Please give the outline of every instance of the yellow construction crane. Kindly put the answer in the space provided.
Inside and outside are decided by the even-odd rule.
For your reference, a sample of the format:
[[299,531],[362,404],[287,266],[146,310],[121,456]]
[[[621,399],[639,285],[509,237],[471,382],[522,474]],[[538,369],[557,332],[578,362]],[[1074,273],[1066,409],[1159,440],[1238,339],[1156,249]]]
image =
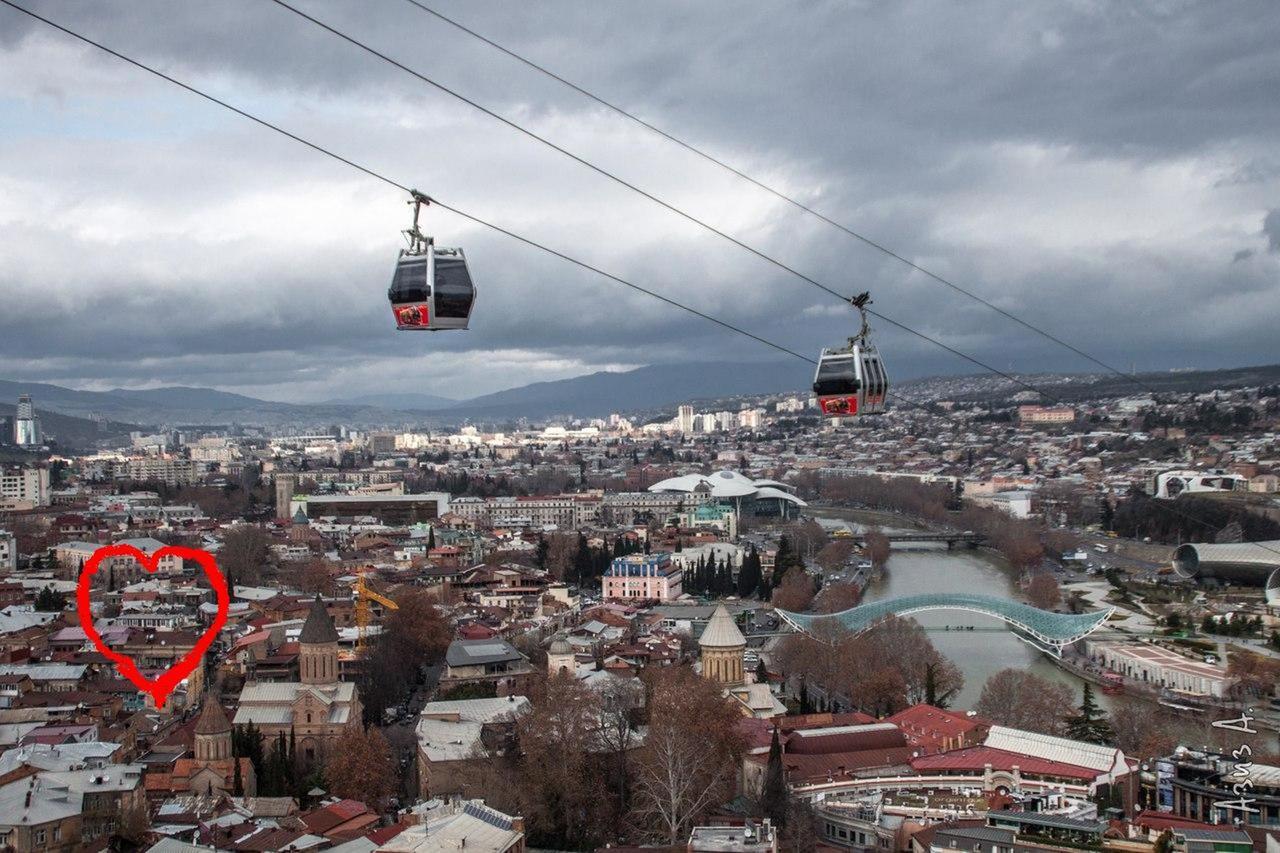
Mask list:
[[365,584],[365,569],[357,571],[357,578],[355,586],[355,619],[358,631],[357,646],[357,651],[364,652],[367,647],[368,627],[370,623],[370,601],[376,602],[390,610],[399,610],[398,606],[394,601],[370,588]]

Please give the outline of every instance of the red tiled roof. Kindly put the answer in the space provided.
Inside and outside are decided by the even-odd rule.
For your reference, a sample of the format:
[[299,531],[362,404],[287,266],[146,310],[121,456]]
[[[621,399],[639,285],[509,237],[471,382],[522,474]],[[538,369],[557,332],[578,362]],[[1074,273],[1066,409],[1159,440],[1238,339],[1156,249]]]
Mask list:
[[788,757],[796,754],[815,755],[873,750],[881,750],[907,747],[908,743],[902,732],[896,729],[876,729],[860,731],[825,731],[821,729],[802,730],[791,733],[787,738],[784,752]]
[[787,716],[780,719],[780,727],[783,732],[789,732],[802,729],[810,729],[837,726],[862,725],[878,722],[875,718],[860,712],[834,713],[827,712],[803,715]]
[[934,755],[921,756],[911,761],[913,768],[922,773],[933,771],[970,771],[981,772],[988,763],[994,770],[1011,771],[1016,765],[1023,773],[1091,781],[1101,775],[1100,771],[1059,762],[1006,751],[984,746],[977,746]]
[[1206,828],[1210,829],[1219,828],[1212,825],[1167,813],[1151,810],[1144,810],[1136,815],[1132,821],[1133,824],[1150,829],[1162,830],[1168,828]]
[[368,811],[364,803],[355,800],[345,799],[316,810],[301,818],[310,831],[322,835],[340,824],[344,823]]
[[[789,781],[794,783],[799,781],[841,776],[874,768],[904,766],[911,764],[911,747],[894,748],[821,754],[787,754],[782,757]],[[761,764],[768,762],[768,753],[749,755],[751,761]]]

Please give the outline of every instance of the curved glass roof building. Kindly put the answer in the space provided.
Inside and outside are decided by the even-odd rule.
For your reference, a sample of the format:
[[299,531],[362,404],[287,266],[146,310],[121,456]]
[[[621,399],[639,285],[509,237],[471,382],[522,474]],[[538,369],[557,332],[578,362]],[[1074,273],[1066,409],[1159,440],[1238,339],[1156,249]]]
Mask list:
[[836,624],[855,634],[862,633],[884,618],[935,610],[961,610],[998,618],[1006,623],[1017,635],[1043,650],[1060,656],[1063,648],[1085,637],[1103,625],[1113,612],[1114,608],[1082,614],[1055,613],[1013,600],[978,594],[956,593],[939,593],[909,596],[862,604],[841,612],[829,614],[798,613],[779,609],[779,616],[796,630],[811,635],[824,624]]

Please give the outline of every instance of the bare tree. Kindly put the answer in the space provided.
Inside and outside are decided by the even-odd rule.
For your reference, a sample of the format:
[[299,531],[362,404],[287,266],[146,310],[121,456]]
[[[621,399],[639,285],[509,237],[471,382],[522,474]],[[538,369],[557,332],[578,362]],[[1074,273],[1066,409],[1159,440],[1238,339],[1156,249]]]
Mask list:
[[878,569],[883,567],[889,559],[891,550],[891,544],[887,536],[877,529],[869,529],[863,536],[863,552],[865,557]]
[[795,612],[803,611],[808,608],[814,597],[814,582],[801,565],[796,565],[787,571],[778,587],[773,591],[771,600],[773,605],[778,608]]
[[240,524],[233,527],[226,533],[221,547],[217,553],[217,563],[230,584],[252,585],[261,582],[267,565],[269,540],[265,531],[259,527],[247,524]]
[[324,772],[329,791],[341,797],[359,800],[376,809],[380,807],[383,800],[391,794],[396,777],[388,744],[380,731],[375,728],[365,729],[357,722],[348,726],[336,742],[325,766]]
[[636,768],[634,815],[651,836],[673,846],[687,838],[691,827],[716,806],[732,797],[736,784],[737,770],[744,745],[738,730],[739,715],[713,683],[699,677],[686,667],[671,667],[652,675],[649,732]]
[[606,803],[593,780],[592,754],[601,750],[600,733],[602,710],[600,696],[593,690],[568,674],[558,674],[543,681],[533,693],[533,708],[518,724],[518,738],[522,754],[520,769],[522,810],[529,822],[531,837],[541,846],[578,849],[596,844],[602,840],[607,822]]
[[1040,570],[1034,570],[1031,575],[1026,592],[1028,599],[1033,606],[1046,610],[1051,610],[1058,606],[1061,599],[1061,590],[1058,581],[1051,573]]
[[1046,734],[1059,735],[1064,734],[1066,718],[1074,712],[1074,700],[1070,689],[1064,684],[1052,682],[1024,670],[1009,668],[995,673],[986,682],[974,710],[980,715],[1002,725]]
[[819,566],[828,571],[836,571],[843,567],[854,552],[855,546],[854,540],[847,538],[833,539],[824,546],[816,555],[815,559]]
[[323,596],[333,596],[336,591],[336,581],[330,570],[330,564],[323,560],[317,559],[300,564],[294,564],[292,575],[294,584],[303,592],[310,594],[319,594]]
[[843,611],[858,605],[861,601],[862,597],[861,589],[855,584],[844,582],[838,582],[825,585],[814,600],[813,609],[819,613],[835,613]]

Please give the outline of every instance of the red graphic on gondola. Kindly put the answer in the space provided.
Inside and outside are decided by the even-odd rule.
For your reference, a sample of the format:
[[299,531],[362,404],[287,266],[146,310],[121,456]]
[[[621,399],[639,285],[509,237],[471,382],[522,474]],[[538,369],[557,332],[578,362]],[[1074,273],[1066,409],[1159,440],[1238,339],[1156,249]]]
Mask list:
[[858,410],[858,399],[856,395],[840,397],[824,397],[819,399],[820,408],[824,415],[855,415]]
[[429,326],[429,304],[423,304],[393,307],[393,312],[398,326],[403,327]]

